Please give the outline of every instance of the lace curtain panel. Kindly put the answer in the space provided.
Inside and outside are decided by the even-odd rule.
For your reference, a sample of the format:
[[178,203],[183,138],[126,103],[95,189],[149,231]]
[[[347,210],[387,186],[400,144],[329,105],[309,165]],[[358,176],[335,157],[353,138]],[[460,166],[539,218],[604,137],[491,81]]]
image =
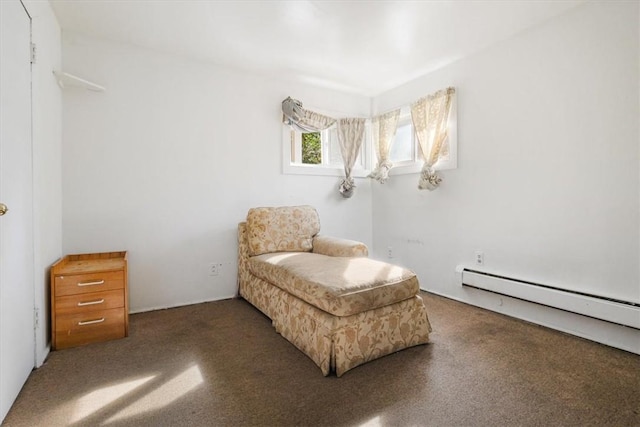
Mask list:
[[388,179],[389,172],[393,166],[389,159],[389,154],[392,142],[396,132],[400,112],[400,108],[382,115],[377,116],[372,119],[371,126],[373,145],[378,161],[376,166],[369,176],[382,184]]
[[437,189],[443,179],[434,171],[433,167],[441,157],[447,156],[449,151],[448,130],[448,121],[455,89],[451,87],[422,98],[411,105],[411,117],[421,153],[425,161],[420,176],[418,188],[432,190]]
[[290,126],[295,130],[302,132],[318,132],[327,129],[336,123],[336,119],[308,110],[304,109],[301,102],[290,97],[287,97],[282,103],[283,123]]
[[365,132],[365,125],[366,119],[356,118],[343,118],[338,120],[337,132],[340,149],[344,164],[345,176],[339,187],[339,191],[343,197],[348,198],[352,196],[355,186],[354,180],[351,176],[352,170],[361,148]]

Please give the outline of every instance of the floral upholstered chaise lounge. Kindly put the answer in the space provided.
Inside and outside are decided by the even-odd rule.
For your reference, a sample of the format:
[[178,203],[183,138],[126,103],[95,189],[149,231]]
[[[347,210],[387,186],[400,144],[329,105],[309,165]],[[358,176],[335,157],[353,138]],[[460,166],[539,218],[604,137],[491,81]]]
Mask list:
[[419,285],[416,275],[407,269],[367,258],[369,249],[362,243],[318,235],[320,224],[316,210],[310,206],[250,208],[245,222],[239,224],[238,235],[239,241],[238,278],[240,295],[270,318],[277,332],[311,358],[320,368],[325,376],[334,371],[339,376],[358,365],[403,349],[428,342],[430,327],[424,303],[419,294]]

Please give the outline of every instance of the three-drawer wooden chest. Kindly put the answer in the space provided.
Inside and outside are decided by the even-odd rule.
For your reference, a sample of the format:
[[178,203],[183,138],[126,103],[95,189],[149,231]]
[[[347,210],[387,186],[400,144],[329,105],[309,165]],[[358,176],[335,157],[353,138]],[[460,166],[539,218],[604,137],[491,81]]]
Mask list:
[[70,255],[65,256],[51,267],[51,305],[52,349],[61,349],[128,336],[128,304],[127,255],[126,251],[116,252]]

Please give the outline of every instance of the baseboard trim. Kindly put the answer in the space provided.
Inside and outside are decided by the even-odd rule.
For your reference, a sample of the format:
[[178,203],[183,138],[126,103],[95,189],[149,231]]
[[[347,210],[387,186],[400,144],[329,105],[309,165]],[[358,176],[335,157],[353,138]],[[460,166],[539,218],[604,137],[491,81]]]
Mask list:
[[141,308],[130,309],[129,314],[135,314],[153,311],[162,310],[181,307],[192,305],[224,300],[233,299],[238,296],[234,294],[229,296],[223,296],[218,298],[198,300],[183,302],[176,304],[164,306],[143,307]]

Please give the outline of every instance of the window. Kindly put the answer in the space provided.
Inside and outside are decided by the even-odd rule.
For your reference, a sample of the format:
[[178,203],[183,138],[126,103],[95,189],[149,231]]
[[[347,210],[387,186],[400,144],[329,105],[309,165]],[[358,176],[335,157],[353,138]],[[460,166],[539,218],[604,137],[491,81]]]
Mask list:
[[[282,124],[283,173],[290,174],[324,175],[329,176],[344,176],[344,170],[337,135],[336,128],[333,127],[321,132],[307,133],[292,130],[290,126]],[[411,120],[410,106],[404,106],[401,111],[395,137],[390,150],[390,159],[394,166],[390,171],[390,175],[417,173],[421,171],[423,164],[422,158]],[[457,101],[454,93],[450,112],[448,136],[449,142],[449,153],[445,158],[441,158],[434,166],[435,170],[457,169]],[[370,173],[371,167],[376,161],[371,139],[370,122],[368,120],[361,150],[352,173],[352,177],[365,177]],[[340,115],[322,112],[332,118]]]
[[403,109],[397,125],[396,134],[392,143],[389,155],[389,159],[396,167],[405,165],[409,165],[417,161],[419,154],[418,146],[411,121],[410,114]]
[[290,162],[293,165],[310,165],[342,167],[342,160],[336,134],[334,130],[328,129],[324,131],[307,133],[293,130],[287,126],[283,131],[285,135],[289,132],[291,149]]
[[[391,175],[416,173],[421,171],[424,160],[420,151],[411,120],[410,107],[402,107],[394,140],[391,146],[389,158],[394,165],[390,172]],[[457,168],[457,117],[456,96],[454,95],[452,99],[452,103],[449,121],[448,137],[449,143],[449,152],[447,156],[439,160],[434,166],[434,170],[440,170],[453,169]]]
[[301,162],[304,164],[322,164],[322,153],[321,132],[315,132],[313,133],[301,133]]
[[[293,130],[288,125],[283,125],[283,173],[298,174],[344,176],[344,169],[337,134],[335,127],[319,132],[305,133]],[[370,159],[368,157],[371,151],[370,146],[369,125],[367,128],[361,150],[352,173],[353,177],[366,177],[369,172]]]

